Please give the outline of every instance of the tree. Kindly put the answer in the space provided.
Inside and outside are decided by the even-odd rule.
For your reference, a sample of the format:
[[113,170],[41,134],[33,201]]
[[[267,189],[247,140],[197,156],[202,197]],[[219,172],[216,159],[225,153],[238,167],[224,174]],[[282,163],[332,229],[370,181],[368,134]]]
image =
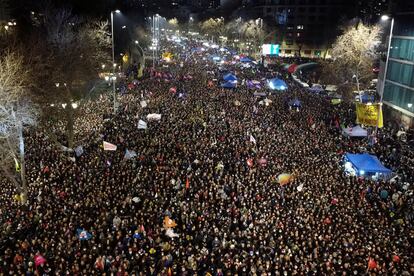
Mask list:
[[5,176],[15,185],[17,190],[21,196],[23,203],[27,198],[27,194],[28,190],[27,186],[25,164],[25,151],[23,131],[26,126],[35,124],[37,114],[32,104],[28,102],[28,91],[31,81],[31,75],[30,66],[25,65],[23,56],[17,53],[6,51],[0,59],[0,167]]
[[218,37],[223,34],[224,28],[224,20],[221,18],[211,18],[209,19],[204,21],[200,23],[199,27],[202,32],[209,35],[213,37]]
[[[74,144],[74,126],[77,114],[76,108],[80,104],[75,102],[82,100],[97,79],[103,64],[109,64],[110,56],[110,42],[108,28],[108,23],[82,19],[72,15],[70,10],[60,9],[62,10],[49,10],[45,12],[44,20],[38,30],[38,35],[44,43],[40,42],[38,49],[43,60],[47,62],[43,76],[47,74],[47,78],[43,77],[37,81],[38,87],[36,98],[48,122],[53,118],[55,123],[64,122],[67,147],[72,148]],[[49,130],[49,136],[52,138],[57,137]]]
[[173,18],[169,20],[168,21],[168,25],[170,29],[174,30],[178,29],[179,26],[178,25],[179,22],[178,22],[177,18]]
[[376,26],[366,26],[362,24],[359,24],[355,27],[348,27],[342,35],[338,37],[332,48],[331,53],[334,62],[326,64],[323,78],[326,82],[329,80],[334,80],[334,84],[341,85],[345,84],[350,89],[352,89],[355,83],[355,87],[358,92],[369,84],[373,76],[372,67],[373,63],[378,57],[377,48],[379,44],[380,34],[380,29]]

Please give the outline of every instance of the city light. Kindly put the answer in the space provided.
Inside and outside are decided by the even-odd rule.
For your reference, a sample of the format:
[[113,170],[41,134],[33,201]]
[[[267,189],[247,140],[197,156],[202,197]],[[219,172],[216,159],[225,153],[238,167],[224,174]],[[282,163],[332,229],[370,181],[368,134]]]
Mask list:
[[381,20],[385,21],[390,19],[391,18],[387,15],[382,15],[381,18]]

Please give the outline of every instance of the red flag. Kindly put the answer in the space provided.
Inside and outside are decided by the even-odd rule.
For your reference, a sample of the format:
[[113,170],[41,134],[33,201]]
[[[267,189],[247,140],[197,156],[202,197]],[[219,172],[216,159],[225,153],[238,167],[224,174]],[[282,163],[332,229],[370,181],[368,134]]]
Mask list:
[[248,160],[247,158],[247,165],[250,167],[254,166],[253,165],[253,161],[250,157]]
[[373,258],[369,258],[368,265],[368,270],[371,270],[376,268],[377,266],[377,264]]
[[190,184],[188,176],[186,179],[186,187],[185,185],[186,189],[188,189],[190,188]]

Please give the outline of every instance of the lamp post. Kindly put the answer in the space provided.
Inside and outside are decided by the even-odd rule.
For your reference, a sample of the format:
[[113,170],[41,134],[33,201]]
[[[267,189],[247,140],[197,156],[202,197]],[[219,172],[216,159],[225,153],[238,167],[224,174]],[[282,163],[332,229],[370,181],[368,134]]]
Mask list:
[[[116,66],[115,61],[115,57],[114,38],[114,19],[113,21],[114,16],[114,12],[116,13],[120,13],[120,10],[114,10],[116,11],[111,11],[111,21],[112,39],[112,61],[113,73],[113,77],[115,77],[115,70]],[[115,79],[113,79],[113,95],[114,99],[113,100],[113,104],[114,114],[115,114],[117,109],[116,96],[116,86]]]
[[[380,117],[382,110],[383,99],[385,84],[389,60],[390,50],[391,46],[392,38],[394,23],[394,18],[391,18],[391,22],[389,37],[387,51],[385,66],[384,71],[383,79],[381,83],[380,90],[380,101],[378,111],[377,122],[375,134],[376,136],[378,131],[379,125]],[[389,15],[383,15],[381,18],[382,21],[386,21],[390,19]]]

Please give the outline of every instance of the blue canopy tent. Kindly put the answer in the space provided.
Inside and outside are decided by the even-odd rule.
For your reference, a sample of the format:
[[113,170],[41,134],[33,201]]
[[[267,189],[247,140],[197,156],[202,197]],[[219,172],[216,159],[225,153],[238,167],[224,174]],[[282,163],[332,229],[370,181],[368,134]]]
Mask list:
[[344,157],[345,161],[345,170],[349,172],[354,170],[355,175],[360,176],[374,176],[376,175],[384,177],[382,178],[387,178],[391,175],[392,171],[382,165],[382,164],[375,155],[371,155],[366,153],[358,154],[346,153]]
[[301,107],[301,102],[300,100],[296,98],[297,99],[293,99],[289,101],[289,106],[294,107],[294,108]]
[[237,84],[237,83],[232,81],[228,81],[226,82],[221,84],[221,87],[224,88],[230,89],[235,88],[236,88]]
[[251,59],[247,57],[242,57],[240,60],[240,62],[252,62],[252,59]]
[[282,80],[277,78],[273,78],[273,79],[268,80],[268,84],[270,89],[274,90],[283,91],[287,89],[288,87],[288,86],[285,81]]
[[225,75],[224,74],[223,79],[226,81],[237,81],[237,77],[234,75],[230,73],[229,73]]

